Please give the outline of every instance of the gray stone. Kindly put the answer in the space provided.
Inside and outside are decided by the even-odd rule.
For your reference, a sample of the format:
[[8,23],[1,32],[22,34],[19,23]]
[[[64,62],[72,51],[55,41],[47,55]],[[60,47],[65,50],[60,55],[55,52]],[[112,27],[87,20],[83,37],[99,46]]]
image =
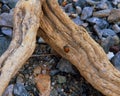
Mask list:
[[8,86],[2,96],[13,96],[13,89],[14,85],[12,84]]
[[67,60],[62,58],[59,62],[56,67],[62,72],[71,73],[73,73],[74,75],[75,71],[73,69],[72,64]]
[[108,23],[106,20],[95,17],[90,17],[92,18],[87,19],[88,22],[92,24],[96,24],[98,26],[102,29],[106,28],[106,26],[107,28],[109,24]]
[[120,52],[118,52],[112,59],[111,61],[114,66],[120,71]]
[[111,22],[119,22],[120,20],[120,9],[112,9],[110,15],[108,17],[108,21]]
[[107,3],[104,2],[100,2],[102,3],[97,4],[96,8],[99,9],[108,9],[108,7]]
[[82,9],[80,8],[82,7],[76,6],[76,13],[79,15],[80,14]]
[[93,12],[93,16],[96,17],[103,17],[101,18],[109,16],[111,11],[110,9],[104,9],[106,10],[102,10]]
[[66,82],[66,77],[65,76],[57,75],[58,83],[61,83],[59,84],[64,83]]
[[93,10],[93,8],[91,7],[84,7],[82,11],[81,18],[81,20],[84,20],[91,16],[92,16]]
[[14,91],[13,92],[14,96],[30,96],[25,88],[25,86],[23,84],[19,83],[18,83],[14,85]]
[[12,37],[13,30],[10,28],[6,27],[2,27],[1,30],[2,33],[10,37]]
[[114,24],[112,27],[112,28],[116,33],[120,33],[120,28],[118,24]]
[[114,31],[110,29],[104,29],[99,32],[101,32],[103,37],[114,36],[116,35],[115,31]]
[[2,13],[0,16],[0,26],[8,26],[12,28],[13,26],[13,12],[12,11],[9,13]]
[[58,93],[56,89],[52,89],[50,95],[51,96],[58,96]]
[[16,4],[19,0],[8,0],[8,5],[11,7],[9,8],[14,8]]
[[73,7],[72,3],[68,4],[64,7],[65,12],[70,13],[75,13],[75,9]]
[[24,75],[20,74],[19,74],[16,79],[16,83],[23,83],[24,84],[25,79]]
[[4,37],[0,37],[0,56],[6,51],[10,43],[11,39],[9,38]]
[[101,2],[98,1],[90,0],[86,0],[86,1],[89,5],[93,5],[92,6],[97,4]]
[[79,16],[75,17],[77,18],[72,19],[74,23],[76,23],[78,25],[82,25],[83,24],[83,20],[82,22]]
[[10,10],[10,9],[5,3],[1,8],[2,12],[9,12]]
[[112,39],[113,38],[109,36],[109,37],[102,39],[101,45],[106,53],[108,53],[110,48],[110,47],[114,45],[114,40]]

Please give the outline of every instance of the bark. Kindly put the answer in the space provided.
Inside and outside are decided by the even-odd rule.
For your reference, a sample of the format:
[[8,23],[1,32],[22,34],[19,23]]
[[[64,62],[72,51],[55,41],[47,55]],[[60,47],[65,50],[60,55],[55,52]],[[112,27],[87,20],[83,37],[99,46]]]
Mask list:
[[37,35],[43,37],[46,42],[63,57],[70,61],[74,66],[76,66],[82,76],[95,88],[101,92],[105,95],[110,96],[120,96],[120,72],[116,69],[113,66],[109,61],[105,53],[101,47],[91,38],[86,30],[82,27],[78,26],[71,21],[69,17],[65,14],[59,6],[56,0],[20,0],[17,5],[15,9],[14,20],[14,32],[13,39],[9,48],[0,58],[1,69],[0,82],[0,96],[2,96],[1,95],[8,84],[10,80],[15,74],[22,66],[27,59],[29,58],[33,51],[35,46],[35,40],[36,34],[38,29],[38,33]]

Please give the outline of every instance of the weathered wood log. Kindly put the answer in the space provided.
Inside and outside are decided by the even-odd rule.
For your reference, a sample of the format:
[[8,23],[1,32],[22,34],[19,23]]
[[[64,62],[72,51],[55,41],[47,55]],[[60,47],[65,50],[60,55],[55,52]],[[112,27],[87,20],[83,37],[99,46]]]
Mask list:
[[14,12],[14,26],[13,37],[10,45],[6,52],[0,57],[0,63],[1,67],[0,74],[0,96],[2,96],[2,94],[7,86],[12,77],[14,76],[23,65],[27,59],[31,56],[35,48],[36,37],[38,28],[39,27],[40,15],[42,16],[41,11],[41,5],[39,0],[20,0],[17,5]]
[[[70,19],[62,10],[59,6],[56,0],[20,0],[15,9],[14,19],[14,34],[13,39],[11,45],[8,50],[4,53],[0,59],[2,65],[1,69],[0,82],[0,96],[11,79],[28,58],[29,58],[33,51],[35,46],[35,39],[37,30],[38,30],[38,34],[36,35],[43,37],[46,42],[63,57],[70,61],[73,65],[77,67],[83,77],[95,88],[101,92],[105,95],[110,96],[120,96],[120,72],[116,69],[113,66],[109,61],[105,53],[101,47],[91,38],[85,29],[73,23]],[[14,49],[13,45],[15,45]],[[39,26],[39,31],[38,29]],[[10,52],[8,51],[11,50]]]

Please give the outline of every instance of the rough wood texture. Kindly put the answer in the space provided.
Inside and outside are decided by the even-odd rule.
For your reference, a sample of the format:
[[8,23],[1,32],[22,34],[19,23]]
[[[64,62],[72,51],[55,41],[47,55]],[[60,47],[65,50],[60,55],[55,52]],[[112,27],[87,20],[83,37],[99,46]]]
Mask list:
[[7,86],[12,77],[13,77],[22,66],[25,62],[31,55],[33,52],[35,48],[36,36],[39,25],[40,17],[40,12],[37,12],[41,10],[40,1],[38,0],[20,0],[18,3],[16,9],[15,7],[14,18],[14,27],[13,38],[11,43],[9,47],[5,53],[0,57],[1,72],[0,77],[0,96],[2,96],[2,94]]
[[[91,38],[85,29],[81,27],[74,24],[69,18],[62,10],[57,3],[56,0],[20,0],[16,7],[15,12],[14,19],[15,17],[14,26],[14,34],[12,42],[8,50],[3,55],[0,59],[0,64],[2,64],[1,70],[0,81],[0,96],[9,82],[10,80],[15,74],[32,53],[34,49],[35,45],[35,40],[37,29],[38,31],[38,37],[39,36],[43,37],[46,42],[62,56],[67,59],[74,65],[75,65],[80,72],[83,77],[95,88],[101,92],[105,95],[110,96],[120,96],[120,72],[114,68],[108,59],[102,48]],[[68,49],[67,50],[66,52],[66,45]],[[38,25],[39,27],[39,31],[38,29]]]

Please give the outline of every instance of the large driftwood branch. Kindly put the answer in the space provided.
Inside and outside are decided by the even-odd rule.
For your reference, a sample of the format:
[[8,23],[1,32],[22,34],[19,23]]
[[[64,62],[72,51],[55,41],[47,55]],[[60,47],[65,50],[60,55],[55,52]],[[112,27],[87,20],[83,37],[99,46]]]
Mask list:
[[0,57],[1,72],[0,77],[0,96],[2,96],[2,94],[7,86],[12,77],[15,75],[25,62],[31,55],[33,52],[35,48],[36,36],[39,25],[40,18],[40,14],[41,16],[43,15],[39,13],[43,12],[39,10],[41,10],[40,1],[38,0],[20,0],[18,3],[16,9],[15,7],[14,18],[14,25],[13,38],[11,43],[9,47],[5,53]]
[[[54,49],[63,57],[69,60],[73,65],[77,67],[83,77],[95,88],[101,92],[105,95],[110,96],[120,96],[120,72],[114,68],[112,64],[109,61],[106,55],[103,50],[89,35],[85,29],[81,27],[74,24],[70,19],[61,9],[57,3],[56,0],[20,0],[15,9],[14,19],[14,34],[13,39],[8,50],[4,53],[0,59],[1,68],[0,83],[0,96],[3,92],[10,80],[21,67],[28,58],[29,58],[33,51],[35,46],[35,40],[37,29],[38,31],[38,36],[42,36],[47,43]],[[39,26],[39,31],[38,29]]]

